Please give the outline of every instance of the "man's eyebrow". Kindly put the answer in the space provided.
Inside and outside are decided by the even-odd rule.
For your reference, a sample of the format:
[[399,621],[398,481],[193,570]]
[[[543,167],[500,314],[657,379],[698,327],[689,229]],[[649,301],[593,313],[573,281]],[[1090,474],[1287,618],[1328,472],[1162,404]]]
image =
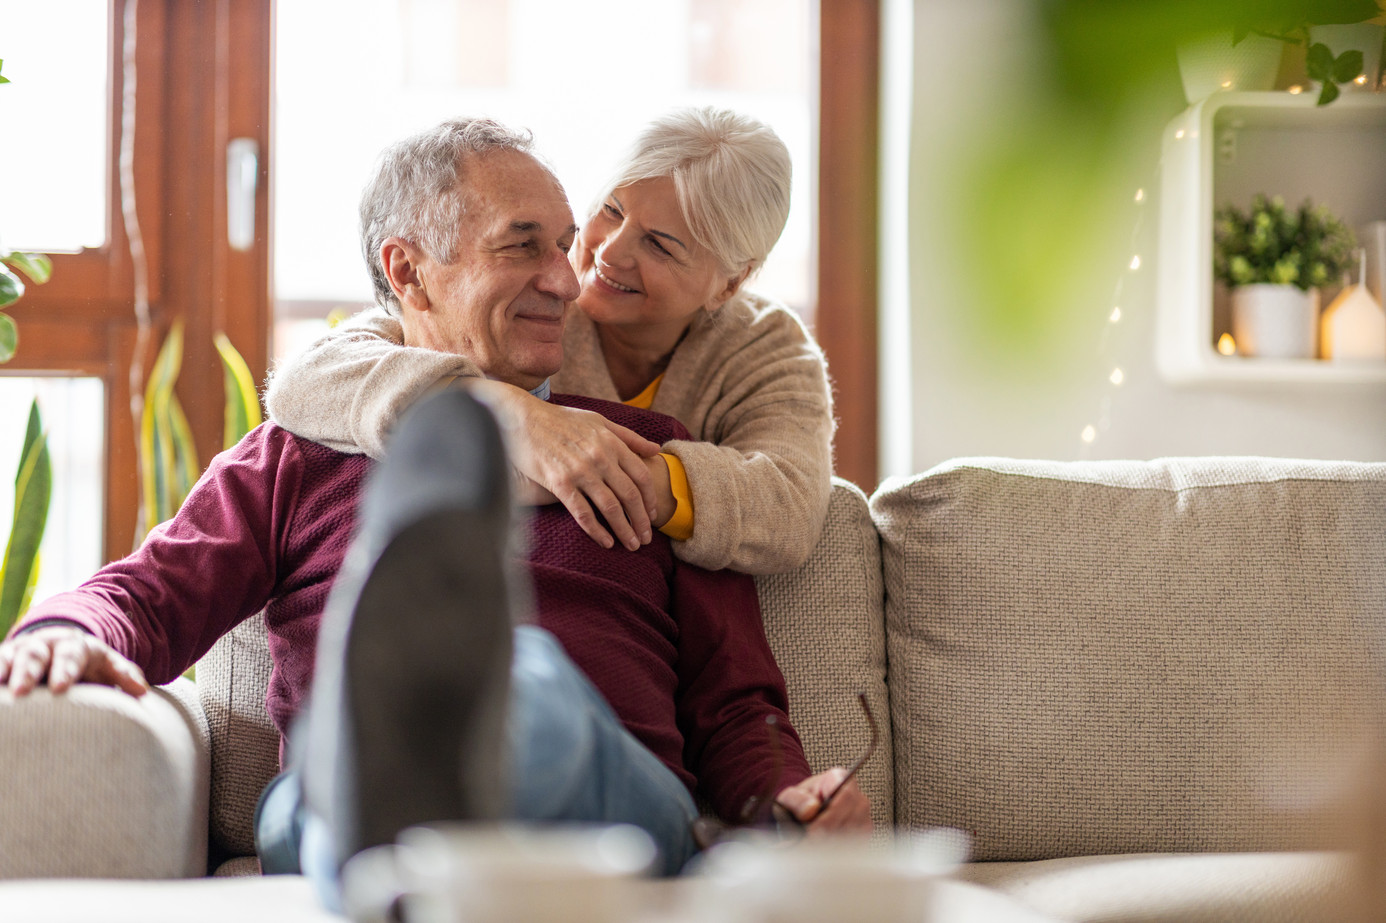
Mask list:
[[[509,225],[509,231],[517,233],[528,234],[533,232],[542,230],[543,226],[541,222],[521,220],[513,222]],[[565,230],[561,236],[575,235],[579,231],[579,227],[574,223]]]
[[[677,244],[687,252],[689,248],[683,241],[672,235],[662,231],[651,229],[648,232],[653,235],[673,242]],[[611,196],[624,213],[625,207],[613,192]]]

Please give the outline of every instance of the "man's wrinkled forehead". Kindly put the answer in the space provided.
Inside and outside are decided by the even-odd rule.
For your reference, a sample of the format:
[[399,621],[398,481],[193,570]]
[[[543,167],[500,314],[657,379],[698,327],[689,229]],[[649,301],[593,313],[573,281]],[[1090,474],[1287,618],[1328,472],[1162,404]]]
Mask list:
[[557,177],[543,161],[527,153],[515,151],[502,151],[467,155],[459,169],[459,185],[464,217],[478,218],[493,230],[519,229],[522,224],[527,231],[561,234],[575,224],[566,192]]

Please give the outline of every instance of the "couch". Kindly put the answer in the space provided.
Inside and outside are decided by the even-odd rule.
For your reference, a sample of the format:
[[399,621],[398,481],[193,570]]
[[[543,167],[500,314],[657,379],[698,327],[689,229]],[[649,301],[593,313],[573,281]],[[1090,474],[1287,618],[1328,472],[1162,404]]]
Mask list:
[[[814,768],[850,762],[865,748],[869,734],[854,693],[864,692],[883,732],[881,746],[860,774],[879,827],[952,827],[969,834],[971,859],[952,875],[955,898],[983,909],[949,918],[1013,919],[1259,921],[1367,918],[1386,902],[1380,844],[1386,841],[1386,765],[1378,757],[1386,688],[1386,464],[1245,458],[1068,463],[962,458],[909,478],[888,480],[869,498],[847,481],[835,480],[828,525],[810,561],[793,573],[758,579],[766,629],[789,685],[792,715]],[[181,680],[140,700],[87,685],[58,698],[41,691],[18,703],[0,691],[0,872],[0,905],[82,906],[105,920],[120,905],[142,908],[132,919],[327,919],[297,877],[261,878],[252,854],[251,813],[262,785],[277,769],[277,739],[262,704],[269,665],[262,621],[250,620],[220,642],[197,667],[197,683]]]

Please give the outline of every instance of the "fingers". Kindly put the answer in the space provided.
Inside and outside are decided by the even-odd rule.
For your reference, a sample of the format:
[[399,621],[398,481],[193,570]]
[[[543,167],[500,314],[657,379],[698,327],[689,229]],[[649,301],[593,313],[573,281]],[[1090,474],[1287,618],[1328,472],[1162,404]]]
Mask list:
[[25,696],[34,689],[47,672],[52,653],[48,645],[31,636],[22,636],[6,643],[5,647],[10,650],[7,685],[11,692],[17,697]]
[[137,697],[148,691],[149,685],[139,668],[96,638],[75,629],[44,629],[0,644],[0,678],[16,697],[25,696],[45,680],[54,693],[64,693],[80,680],[114,686]]
[[[611,535],[598,520],[586,498],[579,490],[566,489],[557,497],[581,528],[603,548],[610,549],[615,545]],[[631,547],[623,541],[627,548]]]
[[625,445],[639,456],[646,457],[656,454],[660,451],[661,446],[643,437],[628,428],[609,420],[605,420],[606,428],[620,438]]
[[829,834],[870,832],[872,825],[869,802],[854,778],[842,784],[848,773],[842,767],[835,767],[784,790],[777,796],[777,801],[800,821],[808,825],[808,833],[813,836]]

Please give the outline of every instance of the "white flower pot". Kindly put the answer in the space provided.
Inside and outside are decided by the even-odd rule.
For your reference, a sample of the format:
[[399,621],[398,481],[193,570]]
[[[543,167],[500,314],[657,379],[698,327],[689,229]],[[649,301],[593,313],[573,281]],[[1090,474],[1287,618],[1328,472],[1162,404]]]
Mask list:
[[1260,91],[1273,90],[1285,44],[1277,40],[1257,35],[1249,35],[1233,46],[1231,31],[1212,34],[1183,44],[1176,49],[1179,69],[1188,102],[1193,104],[1220,90]]
[[1234,288],[1231,294],[1232,316],[1232,331],[1240,356],[1267,358],[1315,358],[1317,354],[1318,310],[1318,290],[1304,291],[1293,285],[1253,284]]

